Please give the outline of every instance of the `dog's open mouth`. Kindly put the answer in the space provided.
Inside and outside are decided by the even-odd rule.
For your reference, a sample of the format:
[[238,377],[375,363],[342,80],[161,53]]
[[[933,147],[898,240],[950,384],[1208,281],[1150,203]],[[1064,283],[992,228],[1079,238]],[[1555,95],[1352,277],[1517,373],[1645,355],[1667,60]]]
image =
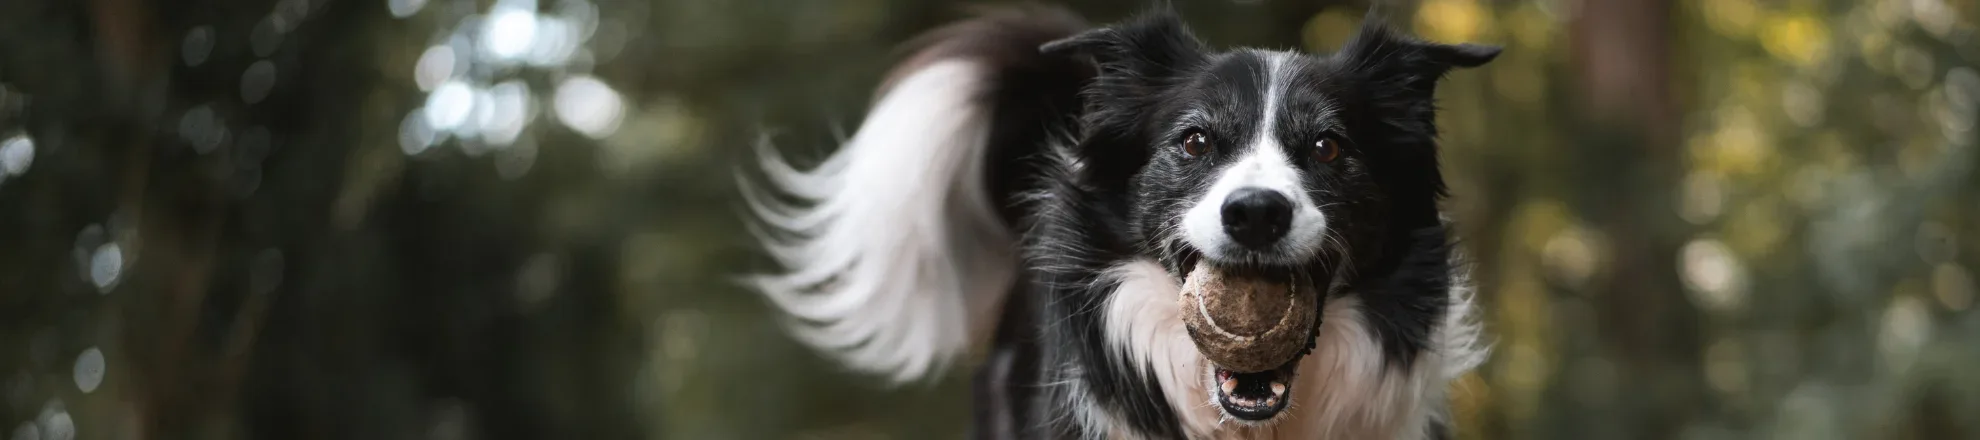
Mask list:
[[1292,397],[1289,393],[1296,375],[1296,367],[1300,359],[1297,358],[1276,369],[1251,373],[1239,373],[1219,367],[1211,367],[1212,399],[1229,417],[1248,422],[1260,422],[1270,420],[1289,406]]
[[1292,271],[1251,268],[1218,267],[1200,262],[1185,278],[1179,305],[1184,311],[1184,322],[1197,349],[1212,366],[1207,372],[1211,398],[1228,417],[1245,422],[1264,422],[1272,419],[1290,405],[1292,385],[1298,363],[1311,348],[1315,331],[1319,325],[1319,296],[1310,285],[1302,291],[1303,282]]

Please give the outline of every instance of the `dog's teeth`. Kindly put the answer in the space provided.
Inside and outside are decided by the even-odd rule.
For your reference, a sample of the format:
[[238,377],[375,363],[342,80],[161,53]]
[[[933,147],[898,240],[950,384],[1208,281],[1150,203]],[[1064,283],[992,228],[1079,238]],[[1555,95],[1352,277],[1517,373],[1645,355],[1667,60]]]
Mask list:
[[1271,382],[1271,388],[1273,395],[1283,395],[1286,389],[1286,385],[1282,383],[1278,382]]
[[1268,407],[1277,406],[1279,398],[1275,397],[1265,399],[1264,406]]
[[1226,395],[1233,394],[1238,384],[1237,380],[1233,379],[1228,379],[1223,381],[1221,385],[1222,390]]

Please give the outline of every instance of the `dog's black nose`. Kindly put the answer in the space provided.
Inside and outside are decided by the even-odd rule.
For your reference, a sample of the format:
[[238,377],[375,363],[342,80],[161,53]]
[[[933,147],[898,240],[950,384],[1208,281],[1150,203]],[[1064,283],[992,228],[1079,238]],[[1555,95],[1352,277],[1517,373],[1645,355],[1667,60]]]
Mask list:
[[1284,195],[1277,191],[1260,188],[1241,188],[1231,194],[1222,205],[1222,218],[1226,233],[1236,242],[1248,248],[1263,248],[1271,245],[1287,234],[1291,222],[1293,209],[1291,201]]

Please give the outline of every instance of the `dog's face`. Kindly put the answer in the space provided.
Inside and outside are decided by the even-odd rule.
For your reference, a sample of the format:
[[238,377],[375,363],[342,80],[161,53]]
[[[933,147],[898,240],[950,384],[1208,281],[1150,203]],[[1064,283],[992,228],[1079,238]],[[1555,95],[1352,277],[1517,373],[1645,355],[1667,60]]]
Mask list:
[[1165,127],[1151,139],[1149,160],[1131,180],[1131,193],[1139,200],[1131,217],[1165,253],[1170,262],[1187,267],[1188,259],[1203,258],[1214,264],[1282,268],[1312,267],[1321,262],[1323,250],[1333,252],[1328,258],[1339,260],[1349,244],[1342,241],[1355,226],[1354,213],[1384,210],[1369,156],[1352,142],[1345,101],[1336,95],[1345,88],[1335,60],[1288,53],[1246,50],[1209,56],[1163,104],[1171,109],[1148,123]]
[[[1088,53],[1097,61],[1101,73],[1088,90],[1080,155],[1087,168],[1087,181],[1103,191],[1114,191],[1143,256],[1160,260],[1178,279],[1199,263],[1287,278],[1302,294],[1325,295],[1336,281],[1351,282],[1362,271],[1379,271],[1396,232],[1434,224],[1443,185],[1436,160],[1433,91],[1436,81],[1451,68],[1478,66],[1498,55],[1497,47],[1424,43],[1370,24],[1340,52],[1324,55],[1246,49],[1220,52],[1205,49],[1171,14],[1157,14],[1046,45],[1045,51]],[[1237,373],[1214,367],[1204,373],[1210,397],[1229,417],[1249,421],[1271,420],[1290,404],[1290,389],[1299,359],[1295,357],[1278,370]]]

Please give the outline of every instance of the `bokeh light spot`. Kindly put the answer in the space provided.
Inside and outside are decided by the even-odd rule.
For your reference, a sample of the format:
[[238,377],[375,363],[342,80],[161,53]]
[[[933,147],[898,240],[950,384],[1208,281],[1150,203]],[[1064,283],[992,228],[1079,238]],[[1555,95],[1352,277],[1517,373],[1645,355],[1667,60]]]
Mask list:
[[[472,104],[468,120],[462,125],[454,128],[454,133],[464,139],[471,140],[479,140],[489,127],[494,126],[495,110],[494,99],[490,89],[477,86],[472,89]],[[469,151],[471,155],[479,155],[479,150],[498,146],[482,143],[463,145],[464,148],[475,148]]]
[[565,0],[559,2],[556,8],[557,15],[573,26],[577,39],[582,40],[591,38],[597,29],[599,21],[599,12],[598,7],[588,1],[580,0]]
[[250,65],[243,73],[240,86],[240,91],[243,101],[249,104],[259,103],[267,97],[276,82],[276,69],[274,64],[267,60],[261,60]]
[[104,243],[107,238],[101,225],[91,224],[78,231],[71,253],[83,281],[90,281],[90,267],[96,249]]
[[1542,261],[1548,272],[1556,281],[1571,288],[1582,288],[1602,264],[1603,259],[1599,237],[1595,233],[1584,228],[1571,226],[1552,235],[1542,249]]
[[1792,122],[1804,128],[1812,128],[1821,124],[1825,116],[1824,95],[1813,86],[1804,81],[1792,81],[1782,88],[1781,93],[1783,110]]
[[1489,9],[1482,7],[1472,0],[1429,0],[1420,5],[1416,19],[1416,28],[1431,40],[1446,42],[1465,42],[1475,40],[1491,18]]
[[526,55],[530,64],[538,66],[556,66],[564,64],[577,52],[582,38],[579,27],[569,20],[547,15],[536,20],[536,36]]
[[201,26],[190,30],[181,42],[181,58],[187,66],[197,67],[206,61],[214,44],[214,32],[212,26]]
[[1964,311],[1971,307],[1975,294],[1975,281],[1971,273],[1963,267],[1956,264],[1947,263],[1938,265],[1933,271],[1932,286],[1936,298],[1947,310],[1958,311]]
[[121,247],[115,242],[100,245],[92,255],[90,266],[90,279],[101,293],[109,293],[118,281],[124,268],[124,256]]
[[606,84],[589,75],[578,75],[565,80],[556,87],[553,107],[558,118],[567,126],[578,132],[594,139],[604,138],[617,130],[623,116],[621,96]]
[[7,175],[18,176],[24,174],[29,168],[35,159],[35,145],[32,139],[23,134],[14,137],[0,143],[0,178]]
[[497,60],[515,60],[528,53],[536,36],[537,28],[537,18],[532,6],[527,9],[520,6],[506,5],[498,5],[483,28],[481,39],[485,51]]
[[443,134],[431,126],[426,111],[422,108],[410,111],[401,122],[398,139],[403,152],[407,155],[417,155],[434,145]]
[[1705,171],[1694,171],[1688,175],[1682,183],[1679,216],[1694,225],[1704,225],[1718,218],[1723,209],[1726,189],[1724,180],[1716,173]]
[[474,104],[474,90],[462,81],[447,81],[439,86],[429,95],[423,112],[427,118],[427,125],[437,130],[453,130],[467,121],[473,109]]
[[191,145],[195,152],[202,154],[211,152],[223,143],[229,133],[210,106],[200,105],[186,111],[179,120],[178,131],[181,139]]
[[412,16],[421,10],[426,4],[428,0],[386,0],[388,9],[393,16],[397,18],[404,18]]
[[77,358],[74,364],[72,374],[74,382],[82,393],[88,394],[97,389],[103,381],[106,374],[106,362],[101,350],[96,347],[92,347],[83,351]]
[[1880,361],[1894,372],[1901,372],[1909,369],[1932,334],[1929,312],[1923,301],[1913,296],[1904,295],[1895,297],[1883,314],[1883,322],[1877,340],[1877,345],[1881,354]]
[[428,48],[416,62],[414,75],[416,83],[422,91],[431,91],[445,81],[454,77],[460,71],[456,54],[449,45],[435,45]]
[[42,440],[74,440],[76,436],[76,427],[74,421],[61,402],[57,400],[44,405],[41,415],[36,419]]
[[1937,114],[1948,139],[1963,140],[1972,130],[1976,121],[1976,116],[1980,116],[1980,74],[1976,74],[1975,70],[1966,66],[1951,68],[1947,73],[1943,89],[1944,101],[1943,111]]
[[[1962,11],[1956,10],[1941,0],[1908,0],[1915,21],[1923,28],[1937,38],[1948,38],[1957,26]],[[1971,12],[1970,7],[1966,12]]]
[[1740,261],[1724,243],[1711,239],[1696,239],[1682,247],[1680,265],[1682,278],[1692,294],[1691,298],[1698,307],[1705,310],[1724,313],[1738,310],[1744,305],[1746,284],[1746,272]]
[[498,146],[505,146],[513,143],[529,122],[532,98],[528,87],[519,80],[510,80],[490,88],[484,95],[487,100],[478,100],[477,109],[486,109],[485,118],[479,121],[482,140]]
[[1813,66],[1827,51],[1827,29],[1821,21],[1813,17],[1799,14],[1785,14],[1771,17],[1765,26],[1761,37],[1762,47],[1777,58],[1801,66]]

